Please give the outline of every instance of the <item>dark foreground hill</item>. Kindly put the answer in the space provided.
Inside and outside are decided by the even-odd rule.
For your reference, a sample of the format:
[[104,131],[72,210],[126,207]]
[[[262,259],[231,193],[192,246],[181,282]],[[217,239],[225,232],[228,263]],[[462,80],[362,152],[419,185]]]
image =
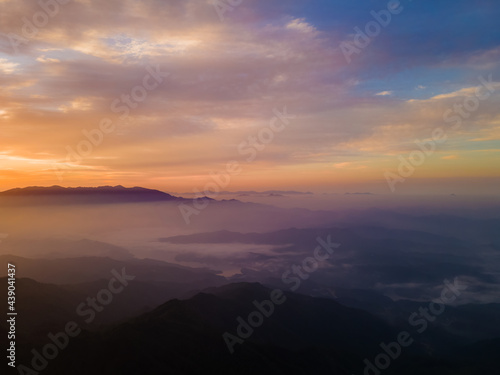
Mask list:
[[[439,346],[445,340],[441,337],[434,343],[427,340],[424,346],[418,336],[412,335],[415,341],[400,352],[383,371],[375,368],[366,369],[366,360],[372,362],[383,351],[380,345],[394,342],[405,328],[392,325],[364,311],[344,306],[332,300],[311,297],[287,292],[273,296],[271,290],[256,283],[236,283],[208,289],[186,300],[173,299],[150,311],[112,328],[91,332],[84,328],[55,358],[47,361],[42,373],[54,375],[67,374],[81,375],[178,374],[344,374],[391,375],[442,374],[447,375],[498,374],[496,364],[499,340],[482,341],[467,346],[450,344],[445,356]],[[31,347],[20,342],[17,363],[31,368]],[[244,337],[229,345],[224,339],[223,334]],[[272,299],[281,303],[259,309],[254,303],[264,307],[263,301]],[[33,348],[43,352],[43,342]],[[254,312],[261,311],[261,318]],[[253,318],[253,326],[247,324]],[[232,354],[228,347],[235,349]]]
[[391,339],[398,331],[365,312],[345,307],[333,301],[286,293],[284,304],[276,305],[273,314],[264,321],[243,344],[236,344],[234,354],[230,353],[223,337],[225,331],[237,336],[238,316],[246,318],[256,308],[251,301],[269,300],[271,291],[259,284],[248,284],[242,283],[213,289],[208,293],[200,293],[188,300],[171,300],[152,311],[99,335],[89,334],[76,338],[71,344],[50,366],[51,374],[168,374],[200,374],[204,373],[233,374],[335,373],[350,374],[350,369],[362,364],[363,356],[375,352],[380,341]]
[[[71,344],[48,364],[46,372],[54,375],[65,374],[121,374],[274,374],[362,374],[365,366],[364,359],[372,359],[381,352],[380,342],[389,343],[397,337],[401,329],[392,326],[366,312],[342,306],[335,301],[289,293],[284,294],[286,300],[280,305],[274,305],[274,312],[263,319],[243,341],[232,345],[235,353],[231,354],[223,337],[226,332],[237,336],[238,316],[246,322],[257,307],[251,302],[269,300],[273,291],[255,283],[238,283],[210,289],[187,300],[171,300],[152,311],[101,333],[82,332],[79,336],[71,340]],[[446,369],[450,362],[431,358],[427,353],[428,349],[416,342],[403,351],[386,372],[390,374],[409,373],[415,363],[431,369],[436,366],[445,369],[444,374],[453,374]]]

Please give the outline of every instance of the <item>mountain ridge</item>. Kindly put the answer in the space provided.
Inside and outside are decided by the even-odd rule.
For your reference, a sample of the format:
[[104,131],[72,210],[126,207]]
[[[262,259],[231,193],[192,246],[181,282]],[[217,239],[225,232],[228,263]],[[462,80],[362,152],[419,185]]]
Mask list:
[[[121,185],[112,186],[84,187],[64,187],[57,185],[47,187],[43,186],[32,186],[21,188],[15,188],[0,192],[0,198],[17,199],[21,199],[26,203],[30,204],[39,203],[98,203],[123,203],[146,202],[189,202],[194,199],[175,196],[158,190],[145,188],[137,186],[133,187],[125,187]],[[202,197],[196,199],[210,200],[214,200],[208,197]]]

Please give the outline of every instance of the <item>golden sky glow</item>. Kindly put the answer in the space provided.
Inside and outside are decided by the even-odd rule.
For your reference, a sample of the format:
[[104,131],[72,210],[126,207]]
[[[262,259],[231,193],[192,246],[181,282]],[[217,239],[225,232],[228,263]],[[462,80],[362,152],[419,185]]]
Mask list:
[[[398,170],[398,155],[405,157],[418,148],[414,141],[431,139],[434,130],[441,127],[447,136],[411,175],[417,180],[449,179],[452,190],[458,180],[468,181],[478,192],[495,190],[490,182],[499,177],[500,113],[499,44],[476,46],[469,40],[440,60],[422,44],[421,51],[429,54],[405,67],[407,49],[394,50],[391,35],[404,25],[393,23],[349,65],[338,46],[352,37],[352,27],[366,23],[362,17],[351,19],[351,25],[325,26],[325,14],[298,11],[289,4],[271,6],[258,1],[247,0],[221,20],[213,6],[206,0],[161,1],[145,0],[76,0],[62,6],[34,36],[23,35],[23,16],[29,19],[42,10],[36,1],[0,1],[0,190],[26,185],[138,185],[172,191],[190,191],[210,180],[210,172],[224,170],[227,161],[240,161],[243,170],[225,190],[282,188],[330,191],[342,186],[357,186],[361,189],[388,192],[383,172]],[[248,137],[269,134],[272,119],[285,109],[292,117],[280,132],[272,131],[272,140],[256,152],[255,160],[248,161]],[[473,108],[477,100],[478,108],[461,115],[459,127],[445,114],[457,105]],[[90,152],[78,152],[81,141],[90,141],[84,131],[95,136]],[[12,34],[25,38],[15,49],[12,44]],[[110,128],[100,136],[94,134],[105,122]],[[478,77],[492,81],[486,88]],[[430,40],[437,37],[430,32],[423,35]],[[78,161],[69,149],[81,155]],[[127,105],[123,95],[132,97]]]

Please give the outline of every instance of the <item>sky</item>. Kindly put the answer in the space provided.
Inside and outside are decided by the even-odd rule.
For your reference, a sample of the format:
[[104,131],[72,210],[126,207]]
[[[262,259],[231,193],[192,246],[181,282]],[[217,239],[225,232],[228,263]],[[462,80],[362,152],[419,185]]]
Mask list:
[[425,194],[442,193],[497,194],[500,177],[500,4],[494,0],[387,1],[355,0],[218,0],[62,0],[58,1],[0,0],[0,190],[33,185],[90,186],[110,185],[141,186],[174,192],[204,190],[209,182],[217,182],[222,190],[297,190],[318,192],[357,191],[391,194]]

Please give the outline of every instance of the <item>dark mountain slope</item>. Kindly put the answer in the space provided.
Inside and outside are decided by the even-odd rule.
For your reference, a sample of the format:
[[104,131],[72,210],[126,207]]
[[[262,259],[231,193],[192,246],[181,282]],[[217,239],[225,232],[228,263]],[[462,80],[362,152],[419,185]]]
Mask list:
[[[259,284],[240,283],[207,290],[186,301],[172,300],[154,310],[98,336],[84,336],[76,339],[65,352],[50,367],[52,374],[64,374],[71,370],[71,374],[200,374],[204,373],[233,374],[350,374],[354,371],[362,371],[364,358],[376,355],[380,350],[380,341],[390,342],[397,336],[398,331],[366,312],[345,307],[331,300],[313,298],[286,292],[287,301],[276,307],[274,313],[263,322],[243,344],[236,345],[234,354],[230,354],[222,336],[224,332],[236,333],[238,315],[245,318],[256,308],[252,304],[253,300],[261,301],[269,298],[271,291]],[[403,356],[421,352],[418,343]]]

